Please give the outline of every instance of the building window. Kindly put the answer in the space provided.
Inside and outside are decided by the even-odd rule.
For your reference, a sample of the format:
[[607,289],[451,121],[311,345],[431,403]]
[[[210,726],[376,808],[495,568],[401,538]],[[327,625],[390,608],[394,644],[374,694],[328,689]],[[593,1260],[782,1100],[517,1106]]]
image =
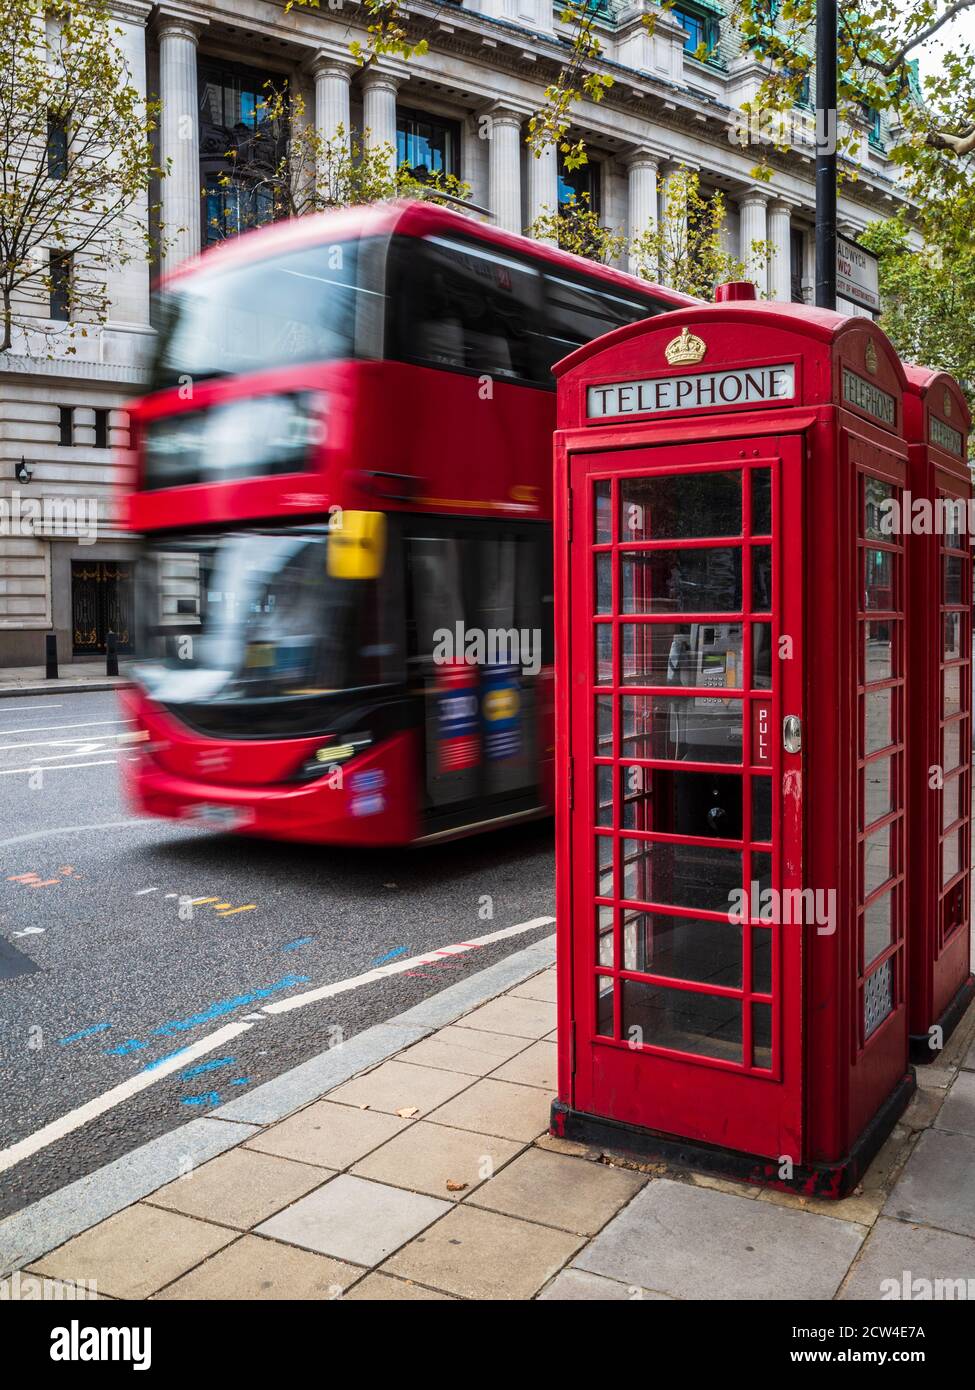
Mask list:
[[720,37],[720,21],[713,15],[689,5],[683,5],[671,9],[672,16],[687,33],[684,45],[684,52],[707,61],[712,61],[716,58]]
[[398,166],[407,165],[414,177],[420,180],[435,174],[460,176],[459,146],[460,142],[460,129],[458,123],[409,110],[397,110],[396,150]]
[[109,449],[109,409],[95,409],[94,414],[94,448],[99,449]]
[[287,79],[262,70],[204,59],[198,69],[200,116],[200,163],[204,205],[202,238],[204,245],[213,244],[275,219],[275,191],[280,185],[280,171],[287,154],[287,122],[272,119],[270,107],[277,93],[287,94]]
[[256,185],[248,180],[233,178],[227,183],[221,174],[208,174],[206,178],[204,242],[208,245],[235,236],[251,228],[263,225],[274,219],[273,190],[265,185]]
[[72,272],[72,259],[71,254],[52,250],[49,253],[49,317],[53,320],[68,322],[70,315],[71,286]]
[[565,207],[573,198],[587,206],[598,216],[600,212],[600,178],[601,166],[590,159],[584,164],[571,170],[566,167],[564,157],[560,153],[558,165],[558,192],[559,208]]
[[805,302],[803,290],[805,243],[804,233],[801,229],[791,228],[790,233],[790,261],[791,283],[791,298],[793,302],[800,303]]
[[60,406],[59,411],[59,444],[63,447],[71,447],[74,441],[73,432],[73,420],[74,412],[71,406]]
[[882,134],[881,114],[879,110],[866,104],[861,104],[861,113],[867,127],[869,145],[874,148],[880,150],[884,149]]
[[66,116],[53,112],[48,112],[47,121],[47,176],[53,179],[64,179],[68,174],[68,122]]

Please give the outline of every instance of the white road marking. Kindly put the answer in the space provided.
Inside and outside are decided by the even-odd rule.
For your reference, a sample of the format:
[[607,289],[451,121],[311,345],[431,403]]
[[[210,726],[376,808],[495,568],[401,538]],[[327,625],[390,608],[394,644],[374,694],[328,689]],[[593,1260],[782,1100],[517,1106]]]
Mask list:
[[77,768],[86,768],[117,764],[117,757],[102,761],[92,761],[84,763],[64,764],[52,766],[46,766],[42,768],[38,765],[43,759],[39,760],[30,767],[17,769],[6,769],[0,770],[0,776],[5,775],[30,774],[36,772],[41,772],[45,773],[60,770],[67,770]]
[[263,1012],[270,1014],[283,1013],[348,991],[374,981],[437,962],[440,957],[457,955],[526,932],[538,927],[555,923],[553,917],[543,916],[466,941],[403,960],[397,960],[345,980],[336,982],[263,1006]]
[[[251,1014],[198,1040],[149,1071],[144,1071],[72,1111],[0,1153],[0,1173],[6,1170],[151,1086],[156,1080],[168,1075],[252,1028]],[[361,975],[264,1006],[262,1014],[274,1014],[341,993],[424,964],[433,964],[441,957],[456,955],[553,923],[555,918],[543,916],[489,934],[369,971]]]
[[[29,832],[0,841],[0,849],[38,840],[44,840],[52,837],[87,832],[139,827],[148,828],[152,823],[143,817],[133,817],[124,821],[78,825],[45,829]],[[158,829],[158,822],[154,828]]]
[[34,934],[40,934],[45,933],[46,929],[34,926],[30,926],[20,931],[16,931],[12,933],[13,938],[17,938]]
[[154,893],[159,890],[155,887],[151,887],[136,891],[135,896],[141,896]]
[[34,706],[28,706],[0,708],[0,715],[10,714],[16,712],[21,712],[42,713],[50,709],[62,708],[62,704],[51,704],[49,705],[40,707]]
[[112,719],[108,720],[91,721],[50,726],[36,726],[14,730],[3,729],[3,734],[7,736],[12,734],[54,731],[79,727],[87,727],[100,726],[108,724],[135,723],[135,719]]
[[119,734],[93,735],[78,736],[74,738],[39,741],[20,741],[10,744],[0,744],[0,752],[37,747],[98,747],[114,740],[126,740],[131,741],[131,735],[124,732]]
[[0,1152],[0,1173],[10,1168],[151,1086],[158,1080],[182,1068],[192,1061],[218,1048],[251,1028],[251,1024],[239,1021],[228,1025],[188,1046],[150,1070],[140,1072],[126,1081],[45,1126],[34,1134]]

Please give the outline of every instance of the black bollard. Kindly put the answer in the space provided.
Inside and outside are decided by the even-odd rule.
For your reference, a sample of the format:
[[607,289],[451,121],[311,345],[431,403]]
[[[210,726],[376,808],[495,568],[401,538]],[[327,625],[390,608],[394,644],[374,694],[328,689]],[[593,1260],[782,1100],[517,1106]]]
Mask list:
[[49,632],[46,636],[46,679],[59,679],[57,647],[57,635]]
[[118,676],[119,672],[117,646],[117,635],[111,631],[107,634],[106,645],[107,658],[106,667],[106,672],[108,676]]

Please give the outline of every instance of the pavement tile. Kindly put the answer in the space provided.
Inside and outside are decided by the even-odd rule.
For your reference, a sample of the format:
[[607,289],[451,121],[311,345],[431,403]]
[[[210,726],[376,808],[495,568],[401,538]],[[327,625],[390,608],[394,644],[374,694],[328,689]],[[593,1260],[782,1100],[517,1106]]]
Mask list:
[[558,1227],[583,1235],[594,1235],[647,1181],[641,1174],[531,1148],[507,1166],[469,1199],[472,1204],[509,1215]]
[[[354,1174],[450,1200],[456,1201],[488,1179],[501,1166],[517,1155],[522,1145],[509,1140],[461,1129],[451,1129],[439,1124],[418,1122],[359,1162],[352,1170]],[[467,1184],[463,1190],[448,1191],[447,1182]]]
[[482,1077],[529,1046],[529,1041],[522,1037],[511,1037],[450,1025],[411,1047],[399,1055],[399,1061]]
[[535,1142],[535,1147],[556,1153],[584,1158],[594,1162],[600,1161],[603,1150],[598,1146],[584,1143],[580,1141],[564,1139],[545,1132]]
[[499,1300],[530,1299],[584,1243],[576,1236],[462,1204],[454,1207],[442,1220],[387,1261],[384,1270],[467,1298]]
[[966,1070],[975,1070],[975,1040],[973,1040],[968,1050],[962,1065]]
[[934,1121],[935,1128],[975,1137],[975,1073],[960,1071]]
[[323,1100],[309,1106],[295,1115],[269,1128],[247,1142],[246,1148],[332,1169],[343,1169],[408,1125],[409,1121],[385,1114],[357,1109]]
[[562,1271],[538,1296],[538,1301],[670,1301],[667,1296],[651,1291],[644,1290],[577,1269],[570,1268]]
[[865,1233],[861,1227],[825,1216],[806,1213],[665,1179],[654,1180],[597,1236],[572,1266],[682,1299],[709,1300],[832,1299],[860,1246]]
[[374,1266],[451,1208],[448,1202],[346,1174],[341,1174],[319,1190],[300,1200],[259,1227],[259,1233],[361,1265]]
[[122,1298],[143,1299],[237,1238],[232,1231],[141,1203],[126,1208],[37,1260],[31,1270],[67,1280],[93,1282],[100,1292]]
[[150,1204],[244,1230],[250,1228],[327,1180],[330,1171],[238,1147],[203,1165],[155,1192],[147,1199]]
[[956,1283],[948,1297],[970,1298],[975,1287],[975,1241],[968,1237],[881,1217],[865,1242],[851,1275],[839,1298],[845,1300],[866,1300],[916,1298],[931,1299],[933,1290],[914,1283],[915,1280],[965,1280],[961,1293]]
[[794,1210],[815,1213],[869,1227],[876,1219],[882,1207],[885,1194],[879,1190],[866,1194],[857,1192],[839,1201],[822,1198],[812,1198],[799,1193],[777,1191],[773,1189],[759,1190],[758,1200]]
[[541,1038],[552,1030],[557,1024],[555,1003],[517,997],[512,993],[492,1000],[464,1017],[463,1026],[471,1030],[486,1031],[515,1037]]
[[945,1092],[941,1090],[929,1090],[918,1088],[899,1120],[898,1124],[914,1132],[922,1131],[932,1124],[945,1100]]
[[248,1233],[156,1295],[153,1300],[335,1300],[362,1272],[360,1268]]
[[539,974],[512,989],[508,992],[511,997],[532,999],[545,1002],[555,1002],[557,997],[557,978],[556,971],[552,969]]
[[354,1286],[344,1297],[345,1301],[454,1301],[449,1295],[423,1287],[414,1283],[383,1274],[374,1272]]
[[939,1129],[933,1129],[922,1134],[884,1207],[884,1215],[935,1226],[969,1236],[975,1236],[975,1138],[968,1135],[949,1133]]
[[446,1101],[470,1084],[468,1076],[444,1070],[415,1065],[392,1059],[374,1070],[353,1079],[329,1093],[328,1100],[393,1114],[402,1109],[416,1108],[421,1116]]
[[557,1091],[558,1082],[557,1071],[557,1048],[554,1043],[546,1041],[538,1041],[499,1068],[491,1075],[495,1078]]
[[515,1140],[530,1141],[548,1129],[551,1103],[556,1093],[527,1086],[484,1078],[427,1116],[431,1122]]

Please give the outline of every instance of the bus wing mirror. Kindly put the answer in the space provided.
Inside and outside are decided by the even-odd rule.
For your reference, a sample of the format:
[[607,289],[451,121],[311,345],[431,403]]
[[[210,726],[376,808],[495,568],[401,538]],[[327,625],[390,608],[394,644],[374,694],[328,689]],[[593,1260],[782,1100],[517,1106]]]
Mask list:
[[343,510],[333,524],[328,537],[327,554],[327,572],[331,578],[354,580],[370,580],[378,578],[383,573],[386,545],[386,515],[382,512]]

